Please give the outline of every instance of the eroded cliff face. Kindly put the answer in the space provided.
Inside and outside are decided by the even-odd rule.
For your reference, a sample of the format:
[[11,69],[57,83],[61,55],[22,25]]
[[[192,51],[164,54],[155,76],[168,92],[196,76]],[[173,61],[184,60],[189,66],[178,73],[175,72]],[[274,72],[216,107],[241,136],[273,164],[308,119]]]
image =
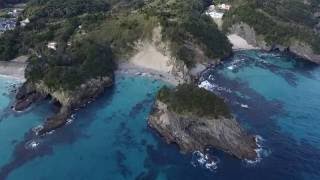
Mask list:
[[78,108],[93,100],[98,96],[102,94],[106,88],[112,86],[113,82],[113,77],[105,76],[107,77],[100,77],[93,79],[88,80],[77,88],[71,91],[57,90],[53,90],[49,88],[41,81],[36,83],[28,82],[24,83],[17,93],[16,97],[17,101],[14,107],[15,110],[20,111],[24,110],[29,107],[32,103],[45,98],[49,96],[53,99],[57,101],[61,106],[60,111],[56,114],[54,116],[50,117],[44,122],[43,127],[39,132],[39,134],[43,134],[60,127],[64,125],[70,117],[73,109]]
[[169,143],[176,143],[180,148],[182,152],[190,152],[198,150],[202,151],[209,147],[213,147],[222,150],[235,156],[240,159],[254,160],[257,156],[255,150],[257,147],[254,137],[246,134],[241,128],[235,119],[229,119],[222,117],[216,119],[210,118],[202,118],[192,115],[181,115],[169,110],[166,104],[158,100],[157,100],[154,105],[153,111],[151,113],[148,122],[150,127],[151,127],[158,131],[161,136]]
[[[194,67],[188,67],[184,61],[177,58],[171,47],[173,42],[171,42],[162,38],[162,28],[159,23],[153,30],[152,33],[152,37],[149,39],[141,39],[135,43],[135,52],[132,57],[129,58],[129,62],[138,66],[145,68],[154,70],[163,73],[167,73],[173,76],[177,80],[181,83],[190,83],[196,76],[197,78],[198,73],[205,69],[208,64],[217,64],[221,61],[218,59],[211,59],[207,57],[201,47],[195,42],[189,41],[185,42],[185,46],[194,53],[193,63],[195,64]],[[200,65],[205,68],[199,69]]]
[[229,29],[230,33],[232,34],[236,34],[243,38],[251,45],[262,48],[263,49],[269,49],[266,42],[264,40],[262,36],[257,35],[254,29],[247,24],[242,22],[241,23],[235,24],[230,28]]
[[275,49],[282,51],[288,50],[293,53],[299,56],[316,63],[320,64],[320,54],[316,54],[312,49],[311,46],[306,43],[295,40],[292,39],[288,45],[280,44],[273,44],[271,45],[266,43],[263,36],[262,35],[258,35],[253,28],[248,25],[248,24],[242,22],[240,23],[234,24],[233,26],[229,28],[230,33],[232,34],[236,34],[245,39],[248,43],[252,45],[268,51]]

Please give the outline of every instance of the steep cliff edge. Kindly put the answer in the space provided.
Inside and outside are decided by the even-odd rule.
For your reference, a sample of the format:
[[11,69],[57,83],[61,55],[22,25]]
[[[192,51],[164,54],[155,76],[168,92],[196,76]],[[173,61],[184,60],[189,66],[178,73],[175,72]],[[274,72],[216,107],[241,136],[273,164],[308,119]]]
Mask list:
[[[240,159],[254,160],[257,156],[255,150],[257,147],[254,137],[246,134],[234,118],[229,113],[227,108],[222,99],[219,98],[203,89],[200,89],[191,85],[181,85],[176,88],[178,89],[171,90],[164,88],[159,92],[157,100],[154,105],[153,110],[150,115],[148,123],[153,128],[169,143],[176,143],[180,148],[182,152],[190,152],[198,150],[202,151],[209,147],[213,147],[222,150],[235,156]],[[183,107],[177,107],[181,105]]]
[[320,55],[319,53],[315,53],[310,44],[297,40],[292,39],[291,41],[284,44],[280,43],[269,44],[265,41],[265,37],[262,35],[257,34],[253,27],[252,27],[245,23],[241,22],[242,23],[237,23],[233,25],[229,28],[229,33],[232,34],[236,34],[245,39],[249,44],[262,49],[268,51],[276,49],[281,51],[285,51],[287,50],[299,56],[316,63],[320,64]]
[[33,103],[49,96],[60,104],[60,110],[54,116],[47,118],[39,132],[40,135],[56,129],[66,124],[68,119],[70,117],[73,110],[81,107],[87,103],[93,100],[103,93],[105,89],[113,85],[113,76],[106,76],[104,77],[100,77],[88,80],[84,83],[77,87],[76,89],[67,91],[50,89],[49,87],[42,82],[33,83],[29,81],[23,84],[23,85],[19,90],[16,96],[17,101],[14,107],[14,110],[21,111],[29,107]]
[[253,0],[231,0],[232,8],[223,16],[223,30],[227,33],[237,34],[248,41],[248,43],[266,50],[278,49],[282,51],[287,50],[299,56],[319,64],[320,62],[320,39],[318,25],[319,27],[319,18],[318,13],[320,10],[320,4],[316,1],[309,2],[302,0],[294,0],[296,1],[284,0],[280,1],[276,0],[263,1]]

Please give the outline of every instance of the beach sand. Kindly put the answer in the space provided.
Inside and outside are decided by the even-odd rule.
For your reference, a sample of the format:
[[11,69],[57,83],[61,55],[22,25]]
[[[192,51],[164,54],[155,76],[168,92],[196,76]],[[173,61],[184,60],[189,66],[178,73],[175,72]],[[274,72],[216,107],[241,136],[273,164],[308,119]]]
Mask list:
[[246,40],[239,36],[235,34],[231,34],[227,36],[229,37],[228,38],[232,45],[233,45],[233,49],[236,50],[243,50],[258,49],[258,48],[254,46],[249,44]]
[[171,85],[176,86],[180,83],[179,79],[175,78],[172,74],[160,71],[154,70],[156,69],[147,68],[128,62],[126,63],[122,63],[118,65],[118,71],[117,69],[116,74],[118,73],[125,74],[141,76],[149,77],[150,78],[163,81]]
[[118,72],[122,72],[130,74],[141,75],[164,81],[170,84],[175,86],[179,84],[179,83],[183,81],[178,79],[178,78],[171,74],[173,67],[173,66],[170,62],[170,57],[157,49],[153,43],[145,42],[138,50],[138,51],[133,57],[128,60],[128,62],[122,63],[118,66]]
[[25,79],[24,74],[27,63],[26,62],[28,58],[28,56],[21,56],[17,58],[10,61],[0,61],[0,75],[3,76],[7,77],[12,78],[18,79],[24,81]]

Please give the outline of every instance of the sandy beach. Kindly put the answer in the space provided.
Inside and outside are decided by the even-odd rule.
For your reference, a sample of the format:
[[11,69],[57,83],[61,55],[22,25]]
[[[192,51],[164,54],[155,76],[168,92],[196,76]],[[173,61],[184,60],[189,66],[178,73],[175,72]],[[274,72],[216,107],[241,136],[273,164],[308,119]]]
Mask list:
[[231,43],[233,46],[232,48],[235,50],[243,50],[258,49],[258,48],[252,45],[251,45],[244,39],[238,35],[236,34],[231,34],[227,36],[229,37],[228,38]]
[[[165,54],[164,52],[160,52],[153,43],[145,42],[139,48],[137,53],[128,60],[128,62],[122,63],[118,66],[118,72],[136,75],[140,75],[145,76],[164,81],[175,86],[179,84],[182,80],[176,77],[172,74],[173,65],[170,63],[171,59],[169,55]],[[157,34],[159,33],[154,33]]]
[[176,86],[179,84],[179,80],[177,79],[172,75],[168,73],[163,72],[148,68],[147,68],[133,64],[129,62],[125,63],[122,63],[118,65],[118,69],[115,74],[119,73],[132,75],[149,77],[153,79],[160,80],[165,82],[174,86]]
[[0,61],[0,75],[5,77],[12,78],[24,81],[25,79],[24,74],[27,63],[26,62],[28,58],[27,56],[21,56],[17,58],[10,61]]

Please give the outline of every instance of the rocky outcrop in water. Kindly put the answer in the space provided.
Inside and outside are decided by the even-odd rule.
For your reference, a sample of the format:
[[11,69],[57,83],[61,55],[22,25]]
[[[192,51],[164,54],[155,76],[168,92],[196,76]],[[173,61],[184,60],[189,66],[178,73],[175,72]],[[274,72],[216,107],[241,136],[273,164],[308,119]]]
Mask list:
[[33,103],[46,97],[51,97],[61,105],[60,111],[53,116],[48,118],[43,125],[43,128],[39,132],[39,134],[43,134],[58,128],[64,125],[70,117],[73,109],[81,107],[85,105],[89,102],[93,100],[98,96],[102,94],[106,88],[112,86],[113,82],[113,77],[102,77],[88,80],[73,91],[69,91],[57,90],[53,91],[49,88],[42,82],[33,83],[29,82],[24,83],[19,90],[16,96],[16,102],[13,108],[17,111],[21,111],[27,108]]
[[171,111],[166,104],[158,100],[154,104],[153,110],[150,115],[148,123],[150,127],[151,127],[158,131],[161,136],[169,143],[176,143],[180,148],[182,152],[192,152],[198,150],[202,151],[209,147],[213,147],[222,150],[235,156],[240,159],[245,159],[254,160],[257,156],[255,150],[257,147],[254,137],[246,134],[241,128],[235,119],[222,117],[216,118],[200,117],[191,113],[187,115],[185,113],[184,115]]
[[262,35],[258,35],[253,28],[248,25],[248,24],[242,22],[240,23],[234,24],[233,26],[229,28],[230,33],[232,34],[236,34],[245,39],[248,43],[252,45],[268,51],[278,49],[276,50],[284,51],[288,50],[293,53],[299,56],[316,63],[320,64],[320,54],[316,54],[313,50],[311,46],[305,43],[294,40],[293,40],[287,45],[278,44],[268,45],[265,41],[263,36]]

